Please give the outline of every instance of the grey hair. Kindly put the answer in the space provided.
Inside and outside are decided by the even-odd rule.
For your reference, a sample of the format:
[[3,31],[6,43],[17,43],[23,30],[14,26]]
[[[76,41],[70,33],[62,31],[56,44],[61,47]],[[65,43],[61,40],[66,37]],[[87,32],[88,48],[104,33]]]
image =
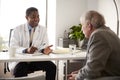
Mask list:
[[91,23],[93,27],[97,28],[102,27],[105,25],[105,20],[103,16],[99,13],[95,11],[88,11],[87,13],[83,15],[80,19],[81,22],[90,23]]

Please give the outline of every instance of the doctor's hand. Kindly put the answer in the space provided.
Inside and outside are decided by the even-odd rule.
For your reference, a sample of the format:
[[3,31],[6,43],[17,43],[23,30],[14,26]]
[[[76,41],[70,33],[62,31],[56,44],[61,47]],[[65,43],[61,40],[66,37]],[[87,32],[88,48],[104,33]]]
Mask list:
[[28,54],[32,54],[37,50],[39,50],[35,47],[31,46],[31,47],[27,49]]
[[49,45],[51,46],[47,46],[46,49],[45,47],[43,53],[47,55],[49,55],[52,51],[52,49],[49,49],[54,45]]

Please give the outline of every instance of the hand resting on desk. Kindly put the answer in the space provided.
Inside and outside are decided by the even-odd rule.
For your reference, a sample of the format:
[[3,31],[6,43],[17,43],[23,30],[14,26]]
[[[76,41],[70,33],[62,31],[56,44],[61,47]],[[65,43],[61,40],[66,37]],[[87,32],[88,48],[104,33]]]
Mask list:
[[27,49],[28,54],[32,54],[36,51],[39,50],[35,47],[31,46],[31,47]]
[[[31,46],[31,47],[27,49],[27,53],[29,54],[33,54],[39,49],[37,47]],[[49,48],[53,46],[54,45],[49,45],[51,46],[47,46],[47,47],[43,49],[43,54],[49,55],[52,51],[53,50]]]

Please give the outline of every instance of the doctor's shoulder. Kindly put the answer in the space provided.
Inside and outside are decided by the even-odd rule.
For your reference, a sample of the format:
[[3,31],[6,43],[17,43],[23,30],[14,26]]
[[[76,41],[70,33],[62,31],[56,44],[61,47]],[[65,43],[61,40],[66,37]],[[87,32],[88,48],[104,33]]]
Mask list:
[[15,31],[20,31],[25,29],[25,24],[22,24],[18,25],[14,28],[12,29]]
[[46,26],[40,25],[38,25],[38,28],[41,30],[45,30],[46,31],[47,30]]

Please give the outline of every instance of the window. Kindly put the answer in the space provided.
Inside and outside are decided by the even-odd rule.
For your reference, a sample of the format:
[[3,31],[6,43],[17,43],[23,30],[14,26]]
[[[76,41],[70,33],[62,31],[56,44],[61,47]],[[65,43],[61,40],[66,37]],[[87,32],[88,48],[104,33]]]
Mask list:
[[1,46],[6,47],[7,44],[8,46],[9,33],[10,29],[15,27],[20,24],[22,24],[26,22],[25,13],[25,12],[28,7],[34,7],[38,8],[40,16],[40,24],[44,25],[45,27],[46,25],[46,0],[0,0],[0,29],[1,27],[0,32],[0,42],[4,43],[2,42],[6,43],[6,45],[4,44],[0,44],[0,48]]

